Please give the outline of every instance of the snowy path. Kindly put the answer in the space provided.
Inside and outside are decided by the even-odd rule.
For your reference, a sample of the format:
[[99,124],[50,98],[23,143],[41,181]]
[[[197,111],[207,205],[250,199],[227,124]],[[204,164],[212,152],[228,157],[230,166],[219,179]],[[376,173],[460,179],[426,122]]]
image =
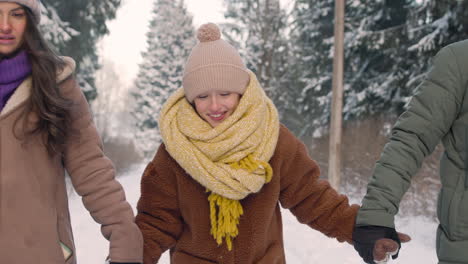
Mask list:
[[[330,239],[318,232],[298,223],[293,215],[287,211],[283,211],[285,243],[287,262],[291,264],[318,264],[325,263],[358,264],[363,263],[351,245],[337,242],[336,240]],[[108,242],[100,235],[100,227],[92,219],[82,205],[80,198],[74,193],[70,198],[70,208],[79,264],[103,264],[108,251]],[[413,240],[405,245],[398,259],[388,263],[417,263],[421,264],[432,263],[437,263],[435,251],[435,237],[436,223],[421,217],[422,218],[397,218],[397,226],[401,232],[409,234]],[[140,191],[139,182],[144,166],[140,165],[135,167],[128,173],[118,178],[126,190],[127,199],[135,207]],[[167,252],[158,263],[169,264]]]

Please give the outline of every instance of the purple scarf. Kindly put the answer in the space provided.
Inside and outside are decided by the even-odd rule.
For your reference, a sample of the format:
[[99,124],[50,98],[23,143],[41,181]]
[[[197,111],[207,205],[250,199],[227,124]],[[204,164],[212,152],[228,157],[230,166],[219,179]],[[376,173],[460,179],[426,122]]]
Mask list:
[[0,111],[2,110],[8,100],[17,88],[32,72],[30,63],[27,55],[25,51],[21,51],[15,56],[11,58],[4,59],[0,61]]

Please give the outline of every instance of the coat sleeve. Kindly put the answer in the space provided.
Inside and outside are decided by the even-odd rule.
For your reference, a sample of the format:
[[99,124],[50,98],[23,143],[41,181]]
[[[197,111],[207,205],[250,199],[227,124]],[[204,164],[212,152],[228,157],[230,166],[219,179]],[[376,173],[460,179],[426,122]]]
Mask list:
[[456,57],[450,45],[440,51],[435,57],[433,67],[426,78],[418,88],[410,102],[406,111],[400,116],[392,130],[390,140],[385,146],[380,158],[375,166],[374,171],[367,188],[367,193],[363,199],[361,208],[358,214],[357,225],[373,225],[394,227],[394,217],[397,212],[402,197],[409,187],[412,178],[421,166],[425,157],[429,155],[440,141],[449,131],[460,110],[466,85],[461,73],[457,56]]
[[71,132],[67,140],[63,157],[64,165],[70,176],[73,185],[78,194],[82,197],[83,204],[97,223],[101,224],[101,231],[103,235],[110,243],[110,261],[115,262],[142,262],[143,244],[141,233],[135,223],[132,208],[126,200],[124,191],[121,185],[115,178],[115,172],[112,162],[104,155],[102,143],[92,119],[88,104],[74,77],[70,77],[61,84],[62,95],[72,101],[71,118]]
[[154,159],[147,166],[141,180],[141,196],[138,202],[136,222],[142,232],[144,240],[144,264],[153,264],[158,261],[163,252],[174,246],[183,229],[183,224],[181,215],[179,209],[177,194],[177,182],[173,170],[175,165],[175,161],[171,159],[163,144],[161,144]]
[[341,242],[345,241],[351,243],[353,229],[358,208],[358,205],[350,205],[346,196],[338,194],[337,191],[332,188],[327,180],[319,179],[320,171],[316,162],[310,158],[303,143],[296,138],[288,131],[282,128],[280,139],[278,143],[279,153],[283,160],[280,168],[281,186],[280,201],[282,206],[290,210],[297,218],[299,222],[306,224],[315,229],[330,237],[336,238]]

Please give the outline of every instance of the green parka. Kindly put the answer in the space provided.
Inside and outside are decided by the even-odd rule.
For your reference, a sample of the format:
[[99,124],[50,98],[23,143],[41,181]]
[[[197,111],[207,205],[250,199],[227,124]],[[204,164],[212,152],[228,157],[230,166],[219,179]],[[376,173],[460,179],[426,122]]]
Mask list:
[[468,161],[468,99],[465,95],[468,87],[468,41],[462,41],[450,45],[444,48],[436,55],[432,69],[413,97],[406,112],[401,115],[393,128],[390,140],[386,145],[380,159],[377,163],[357,218],[357,225],[373,225],[394,227],[394,216],[398,211],[400,200],[409,187],[412,178],[420,167],[425,157],[429,155],[441,140],[445,149],[440,162],[440,175],[442,186],[438,199],[437,213],[440,223],[437,233],[437,240],[436,249],[440,264],[457,263],[468,263],[468,179],[467,175]]

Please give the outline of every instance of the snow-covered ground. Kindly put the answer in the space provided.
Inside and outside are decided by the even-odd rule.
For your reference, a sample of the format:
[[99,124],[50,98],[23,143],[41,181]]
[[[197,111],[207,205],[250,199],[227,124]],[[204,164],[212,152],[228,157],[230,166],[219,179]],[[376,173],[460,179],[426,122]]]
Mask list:
[[[286,257],[288,263],[297,264],[331,263],[350,264],[363,263],[350,244],[340,243],[327,237],[318,232],[298,223],[293,215],[285,210],[283,214]],[[104,262],[108,252],[108,243],[101,235],[100,226],[93,221],[89,214],[84,208],[79,197],[74,192],[70,198],[70,207],[79,264],[100,264]],[[413,217],[411,218],[397,218],[397,227],[400,231],[408,234],[412,237],[412,241],[404,245],[398,259],[388,263],[437,263],[435,251],[435,232],[437,223],[424,217]],[[145,165],[139,165],[134,167],[118,179],[124,187],[128,200],[134,208],[139,197],[140,191],[140,178]],[[158,263],[165,264],[170,262],[166,252]]]

